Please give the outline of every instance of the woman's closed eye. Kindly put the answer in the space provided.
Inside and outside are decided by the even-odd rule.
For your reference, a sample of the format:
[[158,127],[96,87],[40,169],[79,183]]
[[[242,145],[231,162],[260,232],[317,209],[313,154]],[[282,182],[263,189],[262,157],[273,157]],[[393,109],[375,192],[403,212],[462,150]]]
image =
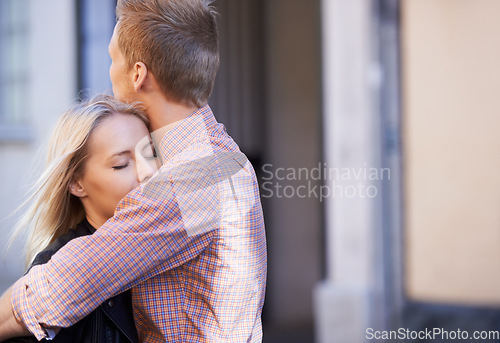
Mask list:
[[112,167],[114,170],[118,170],[126,168],[129,164],[129,162],[128,162],[125,164],[116,165]]
[[127,167],[130,163],[131,162],[132,154],[130,150],[125,150],[114,154],[109,158],[109,162],[111,166],[112,169],[117,170],[123,169]]

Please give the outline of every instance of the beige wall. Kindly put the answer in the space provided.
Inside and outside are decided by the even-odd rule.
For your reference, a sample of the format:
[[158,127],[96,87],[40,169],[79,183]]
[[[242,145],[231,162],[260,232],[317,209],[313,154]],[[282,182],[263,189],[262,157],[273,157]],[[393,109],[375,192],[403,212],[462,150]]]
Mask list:
[[500,65],[500,0],[402,0],[402,34],[404,110],[404,146],[406,241],[406,292],[411,299],[483,305],[500,305]]

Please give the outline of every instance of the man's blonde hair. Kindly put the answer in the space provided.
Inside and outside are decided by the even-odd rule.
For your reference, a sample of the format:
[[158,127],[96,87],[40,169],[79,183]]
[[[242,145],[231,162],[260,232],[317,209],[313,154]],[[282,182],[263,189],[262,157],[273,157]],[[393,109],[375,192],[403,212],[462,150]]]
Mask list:
[[118,0],[116,9],[117,23],[118,45],[130,68],[137,62],[143,62],[156,79],[164,95],[172,100],[200,107],[206,104],[212,91],[219,63],[218,36],[216,21],[216,12],[208,0]]

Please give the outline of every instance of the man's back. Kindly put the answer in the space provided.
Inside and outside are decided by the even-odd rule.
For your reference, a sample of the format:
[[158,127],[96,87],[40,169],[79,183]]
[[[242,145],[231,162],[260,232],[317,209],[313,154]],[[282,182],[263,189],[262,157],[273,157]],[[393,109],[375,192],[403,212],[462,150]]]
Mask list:
[[[161,341],[160,337],[166,337],[166,341],[185,342],[189,341],[204,342],[258,342],[262,340],[261,312],[264,300],[266,277],[266,242],[262,212],[254,169],[222,126],[216,123],[211,112],[207,106],[204,111],[195,114],[168,132],[162,141],[162,149],[166,150],[162,156],[166,159],[162,168],[143,190],[154,195],[170,196],[163,193],[165,180],[161,174],[169,175],[169,181],[173,186],[177,209],[175,219],[193,235],[199,235],[206,231],[214,230],[209,244],[199,254],[188,261],[153,277],[133,288],[134,314],[141,341],[150,342]],[[198,172],[205,182],[196,179]],[[179,142],[173,138],[186,137]]]

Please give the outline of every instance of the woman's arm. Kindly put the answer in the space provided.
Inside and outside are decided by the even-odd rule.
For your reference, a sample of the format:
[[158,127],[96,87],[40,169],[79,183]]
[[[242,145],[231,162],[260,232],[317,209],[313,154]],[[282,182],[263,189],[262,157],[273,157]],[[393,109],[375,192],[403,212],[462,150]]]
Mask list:
[[26,329],[24,325],[16,320],[13,313],[12,308],[11,302],[12,290],[12,286],[0,297],[0,341],[10,338],[15,337],[30,335],[30,332]]

